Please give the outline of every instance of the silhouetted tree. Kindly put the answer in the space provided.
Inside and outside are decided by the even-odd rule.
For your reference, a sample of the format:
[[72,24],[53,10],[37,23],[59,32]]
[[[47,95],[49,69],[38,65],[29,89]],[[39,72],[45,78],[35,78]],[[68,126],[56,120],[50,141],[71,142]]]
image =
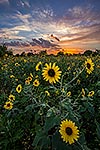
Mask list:
[[84,53],[85,56],[90,56],[93,52],[90,50],[86,50]]
[[6,54],[7,50],[7,48],[5,44],[1,45],[0,46],[0,57],[2,57]]

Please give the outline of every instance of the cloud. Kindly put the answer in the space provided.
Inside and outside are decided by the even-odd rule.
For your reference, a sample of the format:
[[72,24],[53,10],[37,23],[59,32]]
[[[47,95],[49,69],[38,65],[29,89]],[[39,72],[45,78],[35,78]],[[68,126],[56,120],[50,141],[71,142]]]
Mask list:
[[[65,15],[64,13],[60,18],[55,17],[56,15],[53,11],[51,7],[39,8],[41,7],[36,8],[36,6],[32,11],[32,7],[28,1],[20,0],[20,4],[24,6],[21,7],[26,7],[26,4],[30,9],[30,13],[22,13],[24,12],[18,9],[16,10],[17,14],[12,13],[11,15],[7,16],[7,15],[2,17],[1,26],[4,28],[1,28],[0,35],[1,36],[5,34],[5,35],[9,36],[9,39],[21,39],[25,41],[29,40],[30,41],[30,45],[37,45],[41,47],[47,48],[59,46],[70,46],[75,44],[77,47],[77,45],[81,46],[82,42],[83,43],[94,41],[95,43],[100,41],[99,35],[100,31],[100,13],[96,12],[93,7],[89,6],[85,7],[76,7],[76,6],[67,10]],[[58,36],[60,40],[58,43]],[[9,28],[6,27],[6,23],[8,27],[9,25]],[[5,18],[4,22],[3,18]],[[33,40],[31,41],[31,39],[35,39]],[[54,36],[49,36],[52,35]]]
[[9,4],[9,0],[0,0],[0,4]]
[[32,16],[37,18],[34,19],[38,18],[36,19],[52,19],[53,15],[54,17],[54,13],[52,9],[53,8],[51,8],[48,6],[45,7],[47,8],[41,8],[43,7],[39,8],[41,7],[35,8],[32,12]]
[[60,47],[56,44],[52,44],[50,41],[46,40],[42,39],[44,38],[39,38],[38,40],[36,39],[32,39],[32,42],[29,43],[33,46],[37,46],[35,45],[40,46],[43,48],[55,48]]

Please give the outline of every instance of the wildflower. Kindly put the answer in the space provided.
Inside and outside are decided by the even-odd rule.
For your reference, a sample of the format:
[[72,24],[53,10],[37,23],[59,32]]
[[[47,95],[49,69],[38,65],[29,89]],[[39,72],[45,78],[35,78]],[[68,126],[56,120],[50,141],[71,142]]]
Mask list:
[[66,69],[69,70],[71,69],[70,66]]
[[38,75],[36,75],[35,78],[38,78]]
[[39,62],[36,66],[35,68],[37,72],[38,71],[41,69],[41,64],[43,63]]
[[50,62],[48,66],[47,62],[45,65],[47,67],[44,68],[42,72],[44,72],[42,74],[44,78],[44,80],[49,81],[49,83],[54,83],[52,82],[56,83],[57,80],[57,83],[60,78],[61,72],[60,70],[59,72],[59,67],[55,65],[55,64],[54,62],[52,66]]
[[77,80],[77,84],[80,84],[81,81],[78,79]]
[[17,77],[15,80],[16,81],[18,81]]
[[19,63],[15,63],[15,66],[20,66],[20,64]]
[[60,125],[60,130],[59,131],[61,135],[61,137],[63,140],[64,141],[67,143],[69,142],[69,144],[71,144],[75,142],[75,139],[77,141],[79,137],[79,131],[77,126],[74,125],[76,124],[71,121],[66,119],[67,120],[62,121]]
[[39,80],[35,79],[33,83],[34,86],[39,86],[40,82],[39,84]]
[[94,95],[94,91],[90,91],[88,95],[90,97],[92,97]]
[[71,91],[67,92],[67,97],[70,97],[71,95]]
[[25,81],[25,84],[29,85],[30,83],[30,82],[27,78]]
[[10,94],[8,99],[10,99],[8,100],[13,102],[15,100],[15,96],[12,94]]
[[59,95],[59,90],[57,90],[55,91],[56,95]]
[[86,96],[85,95],[85,91],[82,87],[82,97]]
[[32,77],[30,75],[27,79],[27,80],[32,81]]
[[23,60],[25,64],[27,61],[25,58],[24,60]]
[[8,57],[8,54],[5,54],[5,57]]
[[9,101],[5,103],[4,108],[7,109],[11,110],[13,107],[13,103]]
[[14,75],[10,75],[10,78],[15,78],[15,76]]
[[45,94],[48,96],[50,96],[50,93],[47,91],[45,91]]
[[94,64],[91,59],[91,58],[87,59],[85,62],[85,66],[88,74],[92,73],[92,72],[94,69]]
[[22,85],[20,84],[16,87],[16,90],[19,94],[22,90]]
[[30,74],[30,75],[33,79],[33,74],[31,73]]

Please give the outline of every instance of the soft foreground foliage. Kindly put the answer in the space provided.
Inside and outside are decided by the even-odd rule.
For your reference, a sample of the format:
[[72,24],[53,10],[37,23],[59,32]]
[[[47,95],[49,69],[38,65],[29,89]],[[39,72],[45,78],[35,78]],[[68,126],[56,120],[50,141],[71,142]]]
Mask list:
[[18,57],[14,56],[7,56],[7,55],[0,59],[0,149],[5,150],[46,150],[100,150],[100,56],[91,57],[81,56],[75,56],[59,55],[55,56],[51,55],[39,55]]

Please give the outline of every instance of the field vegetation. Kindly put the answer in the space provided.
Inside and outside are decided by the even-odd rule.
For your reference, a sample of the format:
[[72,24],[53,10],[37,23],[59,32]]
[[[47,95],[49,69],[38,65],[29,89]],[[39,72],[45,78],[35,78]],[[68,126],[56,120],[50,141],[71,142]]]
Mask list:
[[8,53],[6,48],[2,53],[0,59],[0,149],[5,150],[67,150],[100,150],[100,53],[86,53],[83,55],[64,55],[63,53],[59,53],[56,56],[52,55],[47,55],[44,51],[39,54],[27,54],[23,53],[21,56],[17,55],[15,57],[12,53]]

